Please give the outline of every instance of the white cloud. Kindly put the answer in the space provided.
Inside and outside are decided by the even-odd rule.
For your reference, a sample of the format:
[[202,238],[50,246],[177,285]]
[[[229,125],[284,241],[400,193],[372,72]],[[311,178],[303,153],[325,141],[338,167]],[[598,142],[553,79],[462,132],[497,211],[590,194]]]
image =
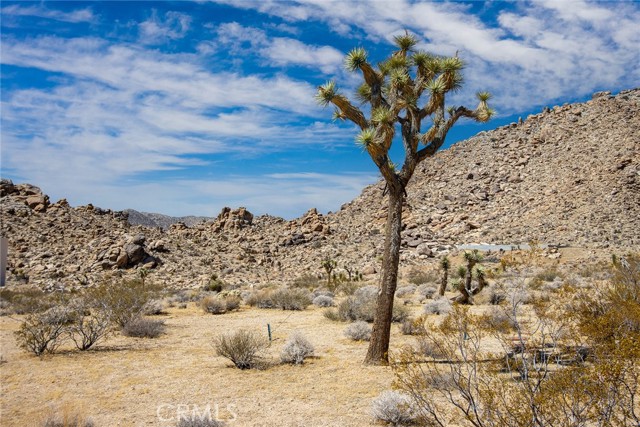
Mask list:
[[335,48],[328,46],[308,45],[296,39],[284,37],[269,37],[265,31],[257,28],[244,26],[236,22],[220,24],[216,30],[218,44],[225,46],[239,56],[259,55],[264,59],[266,64],[275,67],[284,67],[293,65],[307,67],[311,69],[317,69],[326,74],[335,73],[342,65],[344,54]]
[[80,9],[69,12],[64,12],[59,10],[49,9],[46,8],[42,5],[34,5],[26,6],[15,4],[0,8],[0,12],[5,20],[9,17],[36,17],[72,23],[92,22],[96,19],[91,9],[89,8]]
[[183,38],[188,31],[192,20],[190,16],[182,13],[171,11],[167,12],[163,18],[158,16],[157,10],[153,10],[152,15],[149,19],[139,24],[140,38],[141,42],[147,44],[156,44],[165,42],[168,39],[173,40]]
[[473,91],[486,88],[495,94],[494,103],[500,111],[514,113],[540,105],[552,103],[560,98],[585,96],[596,90],[634,87],[640,77],[640,50],[636,49],[640,41],[640,10],[635,3],[617,2],[594,3],[579,0],[567,2],[552,0],[514,3],[510,11],[499,14],[497,25],[489,25],[470,13],[469,5],[464,3],[410,2],[403,0],[394,1],[391,8],[388,2],[330,2],[322,0],[301,0],[284,4],[274,0],[245,0],[241,2],[220,0],[236,7],[256,10],[294,22],[313,20],[326,22],[330,28],[342,35],[360,28],[371,41],[389,40],[393,34],[408,29],[426,39],[423,47],[436,53],[451,55],[458,51],[468,64],[465,74],[468,83],[463,92],[455,97],[456,101],[472,100]]

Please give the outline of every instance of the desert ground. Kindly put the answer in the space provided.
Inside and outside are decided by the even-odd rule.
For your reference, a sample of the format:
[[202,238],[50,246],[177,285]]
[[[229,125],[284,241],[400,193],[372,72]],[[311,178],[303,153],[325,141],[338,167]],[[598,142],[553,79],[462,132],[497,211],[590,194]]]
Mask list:
[[[371,400],[391,385],[393,374],[389,367],[362,366],[368,343],[352,341],[342,334],[346,324],[325,319],[323,309],[312,306],[303,311],[290,311],[244,308],[237,312],[216,316],[204,313],[194,302],[185,309],[169,308],[163,317],[167,326],[166,334],[156,339],[132,338],[116,336],[98,344],[95,349],[80,353],[71,346],[40,359],[17,348],[13,334],[19,325],[20,316],[0,317],[0,338],[5,362],[0,365],[2,380],[2,426],[34,426],[51,413],[77,413],[89,416],[99,426],[174,426],[180,411],[218,409],[219,417],[236,426],[368,426],[374,422],[370,414]],[[278,364],[265,370],[238,370],[227,359],[216,357],[212,342],[215,335],[241,328],[260,330],[267,336],[267,323],[273,328],[273,340],[268,352],[275,362],[287,336],[294,331],[300,331],[314,344],[316,356],[300,366]],[[411,338],[400,334],[398,326],[393,325],[393,347],[411,342]],[[421,307],[417,305],[411,308],[419,312]]]

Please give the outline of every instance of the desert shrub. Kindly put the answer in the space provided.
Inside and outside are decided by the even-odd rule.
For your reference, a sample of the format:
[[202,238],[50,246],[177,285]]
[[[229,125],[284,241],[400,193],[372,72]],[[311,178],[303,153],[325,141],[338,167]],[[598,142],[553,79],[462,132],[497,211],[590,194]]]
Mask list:
[[217,296],[207,296],[201,300],[200,304],[202,308],[206,313],[217,314],[221,314],[226,313],[227,309],[225,301]]
[[415,319],[413,318],[406,318],[400,325],[401,332],[405,335],[417,335],[421,333],[424,329],[424,319],[420,318]]
[[238,310],[240,306],[241,300],[238,296],[234,295],[227,295],[224,299],[225,304],[227,312]]
[[413,267],[406,275],[406,280],[410,283],[417,285],[421,285],[427,283],[435,283],[439,281],[437,273],[433,271],[425,271],[415,267]]
[[372,414],[375,420],[396,426],[412,424],[417,420],[411,408],[411,397],[397,391],[388,390],[383,392],[376,398],[372,401]]
[[331,298],[335,298],[335,293],[325,289],[317,289],[312,292],[312,297],[314,298],[318,296],[326,296]]
[[404,286],[397,288],[395,294],[397,297],[401,297],[414,294],[418,286],[414,285],[406,285],[408,286]]
[[283,363],[298,364],[303,364],[305,358],[312,356],[314,353],[314,347],[305,336],[298,332],[297,332],[289,337],[282,350],[281,355],[281,360]]
[[146,338],[156,338],[163,334],[165,330],[165,323],[161,320],[154,320],[141,317],[137,317],[130,320],[122,329],[123,334],[129,337]]
[[9,289],[0,289],[0,300],[5,309],[9,309],[16,314],[30,314],[45,311],[56,304],[52,295],[46,293],[39,289],[32,289],[17,291]]
[[433,298],[433,297],[437,291],[436,287],[435,287],[431,285],[425,285],[427,284],[418,286],[416,290],[418,294],[419,295],[424,299],[429,299]]
[[226,425],[224,422],[214,419],[210,417],[203,417],[193,416],[188,418],[181,416],[176,426],[177,427],[223,427]]
[[87,316],[80,306],[80,310],[76,311],[76,316],[72,323],[68,325],[66,330],[70,338],[78,349],[82,351],[89,349],[100,340],[107,337],[113,330],[109,314],[99,310],[95,310]]
[[242,329],[233,333],[225,334],[219,336],[214,339],[214,348],[218,356],[224,357],[233,362],[236,367],[243,370],[254,368],[261,366],[263,359],[262,353],[268,346],[268,342],[255,332]]
[[293,280],[292,286],[298,288],[312,288],[317,287],[320,283],[321,279],[315,275],[311,274],[305,274]]
[[265,290],[258,290],[260,291],[253,292],[248,295],[245,300],[246,304],[252,307],[262,308],[266,309],[275,308],[275,304],[271,296],[272,292]]
[[112,321],[118,326],[122,328],[132,320],[139,317],[143,314],[145,306],[150,300],[154,298],[158,291],[155,287],[146,284],[141,280],[125,280],[112,283],[103,283],[87,292],[87,297],[93,307],[101,310],[109,314]]
[[332,297],[329,296],[319,295],[313,299],[313,305],[317,306],[318,307],[331,307],[334,305],[334,301]]
[[76,414],[65,414],[63,415],[51,415],[46,418],[42,423],[42,427],[93,427],[95,426],[94,422],[90,419],[81,416]]
[[[373,322],[377,303],[377,287],[371,287],[376,288],[376,292],[372,296],[372,292],[363,292],[357,293],[339,303],[335,315],[338,320],[345,321],[360,321]],[[396,302],[393,307],[392,318],[392,322],[401,322],[407,318],[409,310],[400,303]],[[325,311],[325,317],[330,318],[334,313],[327,314]]]
[[556,267],[547,268],[539,272],[534,276],[530,279],[529,286],[533,289],[539,289],[546,283],[552,282],[557,279],[561,279],[562,278]]
[[224,289],[225,285],[224,281],[214,274],[215,275],[212,275],[210,279],[203,287],[204,290],[208,292],[220,292]]
[[282,288],[274,291],[271,295],[272,300],[275,308],[279,308],[283,310],[303,310],[312,303],[311,302],[310,293],[303,289],[290,289]]
[[63,342],[64,335],[68,321],[68,316],[61,313],[62,306],[60,309],[50,310],[40,313],[36,313],[28,315],[15,333],[18,346],[38,356],[47,353],[53,353],[58,346]]
[[425,334],[417,337],[417,350],[419,355],[438,360],[446,359],[448,355],[447,353],[432,337]]
[[145,315],[160,315],[165,313],[164,308],[164,302],[160,299],[154,299],[149,301],[143,306],[142,313]]
[[378,286],[373,285],[364,286],[359,288],[354,291],[353,295],[356,299],[363,300],[374,300],[377,296],[379,290]]
[[451,303],[448,299],[444,298],[439,298],[431,301],[424,305],[424,312],[427,314],[434,314],[438,315],[445,314],[450,312],[452,307]]
[[328,308],[330,309],[324,310],[323,315],[326,319],[333,321],[342,321],[342,320],[339,315],[337,309],[333,308]]
[[359,321],[349,324],[344,331],[345,336],[353,340],[358,341],[369,341],[371,337],[372,328],[367,322],[363,321]]

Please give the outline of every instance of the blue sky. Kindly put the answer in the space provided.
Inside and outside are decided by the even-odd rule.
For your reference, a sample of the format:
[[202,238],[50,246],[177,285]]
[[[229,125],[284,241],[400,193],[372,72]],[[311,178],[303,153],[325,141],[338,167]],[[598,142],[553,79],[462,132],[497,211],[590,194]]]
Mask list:
[[477,90],[490,90],[498,117],[485,126],[462,121],[450,132],[448,144],[540,111],[544,106],[587,100],[593,91],[630,89],[640,83],[640,3],[564,1],[508,2],[418,2],[405,0],[360,2],[320,0],[280,1],[224,0],[192,2],[29,2],[2,1],[1,96],[2,177],[40,186],[54,201],[65,196],[73,206],[89,203],[112,209],[130,208],[173,215],[216,215],[223,206],[245,206],[253,213],[295,217],[314,206],[326,213],[357,196],[364,187],[378,178],[376,167],[354,142],[356,131],[353,125],[331,122],[332,109],[318,107],[313,97],[317,86],[334,77],[345,94],[351,94],[359,82],[358,75],[346,72],[342,65],[344,54],[356,46],[366,47],[375,62],[390,52],[392,37],[408,28],[421,39],[420,49],[449,56],[457,51],[467,64],[464,89],[451,98],[451,104],[475,106],[473,95]]

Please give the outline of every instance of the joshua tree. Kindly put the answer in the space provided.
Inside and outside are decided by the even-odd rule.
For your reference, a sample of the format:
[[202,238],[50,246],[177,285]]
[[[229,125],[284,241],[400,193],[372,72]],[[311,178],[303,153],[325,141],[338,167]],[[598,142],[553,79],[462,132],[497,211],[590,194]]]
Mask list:
[[448,282],[448,274],[450,267],[450,262],[448,258],[449,257],[443,256],[440,261],[440,267],[442,268],[443,274],[440,286],[438,292],[439,296],[444,296]]
[[[491,95],[486,92],[478,92],[479,105],[473,110],[463,107],[445,106],[446,95],[461,88],[463,61],[457,57],[440,57],[415,49],[418,39],[407,32],[393,38],[398,49],[374,68],[369,61],[367,51],[361,47],[351,50],[345,58],[345,67],[352,72],[361,71],[364,81],[357,90],[356,97],[367,106],[364,112],[338,91],[334,81],[330,81],[318,88],[317,99],[323,106],[333,104],[336,108],[333,118],[353,121],[361,130],[355,140],[366,150],[384,178],[386,186],[384,193],[388,196],[388,210],[383,261],[383,272],[371,339],[365,363],[372,364],[387,364],[394,295],[397,285],[401,238],[402,210],[407,186],[418,164],[424,160],[433,156],[444,143],[449,130],[460,118],[465,117],[482,122],[488,121],[494,112],[486,105]],[[399,170],[391,161],[389,151],[398,130],[404,149],[404,162]],[[424,132],[422,128],[423,123],[428,123]]]
[[[463,304],[467,304],[471,303],[471,297],[481,291],[486,284],[484,271],[477,264],[482,261],[482,256],[477,249],[470,252],[464,252],[464,258],[467,264],[466,267],[462,266],[459,269],[459,276],[465,280],[460,282],[459,288],[461,295],[456,298],[456,302]],[[472,288],[472,283],[474,271],[479,285],[475,288]]]
[[322,261],[322,267],[324,268],[327,275],[327,286],[330,290],[332,287],[332,278],[333,278],[332,274],[333,270],[337,267],[337,263],[336,261],[329,258],[327,258]]

